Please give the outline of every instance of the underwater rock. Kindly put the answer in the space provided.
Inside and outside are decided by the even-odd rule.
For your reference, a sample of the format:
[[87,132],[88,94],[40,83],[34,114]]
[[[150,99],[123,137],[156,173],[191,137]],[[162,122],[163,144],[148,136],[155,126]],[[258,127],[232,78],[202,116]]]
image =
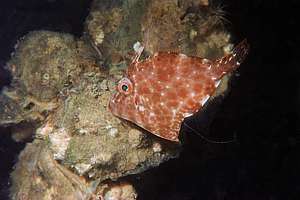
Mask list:
[[[95,45],[95,47],[101,56],[101,59],[110,67],[114,67],[116,66],[126,68],[127,62],[131,60],[132,47],[135,42],[141,39],[141,22],[144,11],[149,1],[143,0],[107,1],[95,0],[92,5],[90,14],[86,21],[86,29],[87,35],[89,35],[91,39],[91,43]],[[99,39],[103,35],[104,35],[103,39]]]
[[145,50],[150,52],[152,54],[159,51],[173,51],[180,52],[180,47],[185,43],[185,33],[184,35],[185,27],[181,20],[181,16],[184,15],[184,11],[178,6],[178,2],[173,0],[167,0],[163,2],[158,0],[153,0],[149,5],[143,17],[141,28],[142,34],[142,42],[145,47]]
[[[13,199],[27,198],[32,199],[86,199],[91,193],[88,184],[99,183],[105,180],[111,179],[115,180],[120,177],[141,172],[160,163],[177,156],[180,148],[175,145],[169,144],[157,138],[148,136],[141,131],[115,118],[107,109],[108,101],[115,87],[115,82],[118,78],[119,72],[108,74],[95,64],[93,50],[88,48],[81,40],[74,40],[77,49],[73,51],[74,55],[68,55],[75,59],[72,63],[76,66],[71,75],[60,74],[56,77],[67,78],[67,82],[57,79],[62,85],[57,84],[53,89],[53,99],[47,98],[37,92],[37,87],[32,93],[27,88],[27,80],[20,79],[22,73],[13,73],[14,79],[25,88],[23,99],[33,99],[32,95],[37,94],[34,100],[34,106],[39,106],[41,114],[45,114],[41,120],[37,121],[31,120],[31,124],[37,124],[31,129],[33,133],[36,127],[40,126],[35,132],[33,143],[28,145],[20,156],[16,169],[12,174],[12,185],[11,194]],[[23,103],[13,101],[12,102],[4,92],[3,100],[7,99],[5,105],[6,113],[11,113],[14,107],[13,102],[17,106]],[[55,101],[52,111],[45,113],[41,110],[50,103]],[[21,118],[18,122],[14,121],[16,127],[26,126],[22,123],[25,119]],[[37,78],[29,81],[29,88],[34,85],[34,80],[39,84],[41,80]],[[15,55],[21,55],[23,48],[29,48],[29,47],[17,48]],[[38,47],[39,51],[48,52],[48,46]],[[40,38],[46,33],[41,32],[41,37],[36,31],[32,37]],[[49,70],[49,77],[55,76],[56,70]],[[35,63],[43,62],[43,56],[38,56],[41,60],[36,59]],[[22,115],[22,110],[16,110],[15,115]],[[15,128],[21,139],[22,130]],[[41,74],[38,69],[37,65],[35,69],[37,74]],[[61,45],[56,51],[66,48]],[[64,178],[66,172],[71,178]],[[152,146],[160,146],[159,151]],[[71,191],[66,193],[62,194],[64,190]],[[33,43],[28,45],[34,49]],[[17,58],[13,57],[11,64]],[[48,59],[49,63],[56,62]],[[78,177],[85,176],[85,180]],[[60,58],[50,57],[56,60]],[[18,63],[20,67],[25,65]],[[66,189],[59,184],[65,185]],[[75,187],[73,181],[77,182]],[[49,38],[51,34],[47,32]],[[55,38],[57,33],[53,33]],[[30,62],[26,60],[24,64]],[[64,66],[68,67],[68,62]],[[45,89],[40,86],[40,90]],[[30,40],[36,41],[31,37]],[[77,54],[84,51],[81,55]],[[95,188],[100,187],[96,184]]]
[[87,22],[87,29],[94,42],[97,46],[101,44],[106,36],[107,35],[115,32],[117,28],[120,24],[122,20],[123,17],[122,10],[117,8],[115,8],[109,11],[104,11],[96,10],[90,14],[90,20],[88,24]]
[[195,56],[212,59],[220,57],[224,54],[223,47],[226,47],[229,43],[230,35],[223,26],[223,20],[222,11],[215,10],[212,6],[208,6],[208,2],[194,1],[185,1],[169,0],[165,1],[153,0],[149,5],[143,17],[142,24],[142,42],[145,47],[145,50],[153,54],[160,51],[167,51],[183,53],[190,56]]
[[[226,29],[224,25],[226,22],[222,9],[217,6],[212,5],[206,0],[201,1],[197,0],[180,1],[176,0],[158,1],[160,0],[145,1],[129,0],[110,2],[108,1],[94,0],[90,14],[86,21],[86,30],[91,39],[91,42],[100,53],[104,63],[112,70],[124,69],[132,61],[133,45],[139,40],[145,48],[145,54],[153,54],[160,51],[167,51],[184,53],[189,56],[196,56],[211,59],[222,57],[225,53],[229,53],[233,46],[230,42],[231,35]],[[217,96],[224,94],[228,87],[228,81],[231,74],[224,76],[218,89]],[[103,31],[105,36],[100,45],[96,38]],[[102,27],[100,32],[96,33],[94,31]]]
[[6,89],[4,89],[0,95],[0,101],[3,106],[0,107],[0,125],[3,126],[7,126],[11,124],[15,124],[19,123],[23,120],[23,116],[19,113],[21,113],[21,106],[16,102],[18,101],[13,101],[11,98],[4,94]]
[[[5,88],[0,95],[1,102],[4,106],[0,112],[0,126],[7,126],[18,125],[22,123],[36,124],[43,121],[48,116],[49,112],[55,109],[59,104],[56,97],[63,94],[66,88],[70,88],[74,82],[76,82],[79,74],[88,69],[89,66],[95,65],[95,59],[90,52],[88,45],[80,41],[76,41],[72,35],[46,31],[35,31],[30,33],[21,39],[16,46],[16,51],[12,56],[11,60],[7,63],[7,67],[11,73],[13,78],[10,86]],[[15,140],[21,140],[22,136],[20,128]]]
[[20,200],[18,199],[27,200],[27,199],[34,200],[48,200],[52,199],[59,200],[72,200],[95,199],[115,199],[119,200],[118,197],[128,200],[132,199],[132,200],[136,199],[137,195],[133,187],[128,183],[109,183],[99,184],[99,180],[91,181],[87,181],[83,178],[78,176],[68,169],[54,160],[51,152],[44,141],[36,140],[32,143],[28,144],[19,156],[19,161],[15,169],[11,175],[12,183],[11,192],[10,196],[12,200]]
[[32,143],[27,145],[20,155],[18,164],[17,164],[15,169],[11,175],[12,182],[11,193],[11,199],[15,200],[22,199],[38,200],[47,199],[70,199],[88,199],[92,194],[90,187],[84,180],[77,176],[54,160],[51,153],[48,148],[44,148],[48,145],[43,141],[36,140]]
[[125,182],[121,182],[123,183],[112,184],[107,187],[106,189],[104,186],[101,192],[98,192],[98,194],[102,194],[101,193],[103,194],[101,195],[103,200],[136,200],[137,198],[137,194],[135,190],[131,184]]
[[[191,56],[197,56],[211,58],[220,57],[231,49],[230,36],[220,21],[220,11],[216,12],[208,6],[208,1],[204,0],[199,1],[193,0],[183,1],[171,0],[163,1],[129,0],[111,1],[95,0],[92,5],[90,15],[87,19],[85,25],[87,34],[79,39],[69,34],[58,33],[47,31],[36,31],[29,34],[20,41],[12,58],[7,65],[14,77],[11,86],[5,89],[0,96],[4,106],[0,108],[0,125],[19,127],[14,129],[16,140],[23,140],[29,132],[35,133],[33,142],[28,144],[19,157],[19,161],[12,175],[11,199],[114,199],[118,195],[125,199],[136,199],[136,193],[130,183],[123,184],[119,183],[119,178],[132,174],[136,174],[155,166],[179,155],[180,146],[171,143],[144,132],[139,128],[115,117],[109,112],[107,107],[109,99],[114,92],[117,81],[122,77],[123,70],[132,59],[133,45],[139,40],[145,47],[145,55],[164,50],[181,52]],[[229,76],[225,76],[222,81],[215,95],[223,95],[228,88]],[[24,132],[21,127],[28,127]],[[111,180],[117,183],[106,183]]]
[[76,56],[76,43],[72,35],[45,31],[36,31],[28,34],[18,43],[17,50],[12,59],[8,64],[8,66],[13,76],[14,82],[18,82],[19,84],[24,85],[24,89],[35,99],[40,102],[50,102],[66,84],[76,77],[81,72],[81,68],[78,65],[78,60]]
[[[108,179],[116,179],[123,176],[140,172],[145,170],[150,167],[156,166],[160,163],[176,156],[178,152],[178,146],[169,144],[154,137],[149,137],[142,132],[116,118],[108,111],[107,106],[112,93],[108,88],[104,90],[101,85],[103,81],[110,82],[111,80],[104,79],[96,73],[92,75],[88,73],[83,73],[81,83],[72,89],[76,92],[70,94],[64,101],[63,105],[59,107],[53,115],[48,119],[48,123],[37,132],[37,137],[42,137],[48,139],[50,149],[52,149],[54,158],[58,160],[79,175],[84,175],[92,179],[99,179],[100,181]],[[162,151],[154,151],[153,148],[154,143],[160,143]],[[95,96],[95,87],[97,92]]]
[[[154,137],[149,137],[140,131],[122,123],[119,119],[115,118],[106,108],[111,92],[107,90],[102,91],[100,88],[99,96],[95,97],[91,85],[96,82],[102,81],[89,73],[83,75],[86,79],[83,78],[79,87],[75,89],[77,92],[69,94],[62,106],[58,108],[54,114],[48,117],[45,124],[38,129],[35,137],[37,138],[33,144],[29,144],[21,155],[15,171],[12,175],[13,179],[12,193],[18,197],[22,194],[29,194],[29,191],[23,191],[24,189],[41,191],[37,198],[46,199],[48,194],[59,199],[87,199],[89,188],[95,181],[98,183],[108,179],[115,179],[129,174],[138,173],[145,170],[150,167],[156,166],[178,154],[178,148],[159,139]],[[60,194],[65,190],[55,184],[61,184],[61,179],[64,179],[65,173],[71,176],[71,181],[67,176],[68,183],[64,184],[70,193],[59,197],[55,196]],[[46,172],[51,168],[54,172],[57,170],[61,172],[61,177],[52,178],[51,172]],[[38,184],[35,181],[40,181],[40,177],[33,176],[35,173],[42,174],[46,182]],[[113,135],[110,133],[112,129],[118,129],[118,134]],[[86,177],[85,181],[77,180],[80,176]],[[106,195],[111,196],[115,189]],[[45,183],[50,188],[44,188]],[[36,166],[31,163],[38,163]],[[54,163],[52,167],[48,165]],[[29,164],[32,168],[27,168]],[[25,185],[30,183],[30,187]],[[77,186],[80,190],[76,191]],[[74,187],[74,180],[76,184]]]

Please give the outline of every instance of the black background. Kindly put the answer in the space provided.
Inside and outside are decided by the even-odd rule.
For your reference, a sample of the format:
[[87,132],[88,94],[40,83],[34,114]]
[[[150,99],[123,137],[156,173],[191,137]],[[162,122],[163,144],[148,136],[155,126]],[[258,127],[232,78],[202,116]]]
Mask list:
[[[237,134],[237,142],[226,144],[207,144],[196,136],[188,135],[180,157],[163,164],[156,168],[149,170],[138,176],[129,177],[138,191],[140,199],[145,200],[190,200],[194,199],[217,200],[254,200],[300,199],[300,131],[298,110],[299,106],[299,91],[298,82],[300,37],[297,20],[300,10],[300,3],[296,0],[287,1],[271,0],[267,1],[259,0],[232,0],[223,2],[227,14],[226,18],[231,22],[230,29],[237,35],[236,42],[246,37],[251,45],[251,52],[239,71],[240,76],[235,78],[232,82],[232,89],[219,108],[211,127],[211,133]],[[17,39],[32,30],[42,29],[68,32],[78,36],[82,33],[84,19],[88,13],[91,1],[73,0],[48,1],[44,0],[10,0],[0,4],[0,86],[9,84],[10,77],[2,67],[9,58]],[[0,199],[8,199],[9,175],[20,151],[25,144],[13,142],[9,136],[9,129],[0,128]]]

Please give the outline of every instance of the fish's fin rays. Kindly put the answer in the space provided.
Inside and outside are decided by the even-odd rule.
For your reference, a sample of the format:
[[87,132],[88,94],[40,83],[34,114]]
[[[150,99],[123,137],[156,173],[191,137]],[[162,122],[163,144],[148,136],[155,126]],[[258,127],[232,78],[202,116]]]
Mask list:
[[135,56],[132,61],[132,63],[136,63],[138,62],[140,57],[144,50],[144,46],[138,41],[133,45],[133,48],[135,52]]
[[212,67],[212,71],[214,79],[220,79],[225,74],[234,71],[245,59],[248,54],[250,47],[249,42],[248,44],[247,39],[245,39],[237,45],[232,51],[230,54],[226,55],[223,57],[214,61]]
[[241,42],[233,49],[232,54],[237,56],[234,57],[236,57],[236,61],[241,63],[242,62],[244,61],[249,52],[250,48],[250,46],[247,40],[248,39],[245,39]]

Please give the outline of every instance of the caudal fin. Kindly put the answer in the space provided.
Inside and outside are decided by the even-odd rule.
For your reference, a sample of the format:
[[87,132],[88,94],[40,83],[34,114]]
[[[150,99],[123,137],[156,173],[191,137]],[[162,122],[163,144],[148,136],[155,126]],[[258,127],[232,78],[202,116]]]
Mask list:
[[234,48],[230,54],[226,55],[220,59],[218,59],[213,62],[212,69],[212,74],[214,79],[218,79],[222,78],[223,75],[233,71],[237,68],[239,67],[239,66],[244,60],[248,54],[250,46],[246,39],[245,39],[241,42]]

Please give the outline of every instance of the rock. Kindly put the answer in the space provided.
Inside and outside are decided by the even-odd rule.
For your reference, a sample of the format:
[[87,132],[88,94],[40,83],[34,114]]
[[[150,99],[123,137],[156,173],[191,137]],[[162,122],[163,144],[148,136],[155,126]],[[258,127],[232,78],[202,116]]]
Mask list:
[[[96,62],[92,52],[89,46],[74,38],[72,35],[46,31],[34,31],[23,37],[16,46],[16,51],[13,55],[11,60],[6,64],[11,73],[13,78],[11,85],[5,88],[0,95],[0,99],[4,106],[0,108],[0,125],[5,126],[18,126],[21,122],[23,127],[39,123],[45,120],[50,112],[59,106],[57,97],[64,94],[78,80],[77,77],[83,72],[95,67]],[[22,130],[17,128],[16,138],[18,140],[27,139],[34,131],[29,134],[26,130],[23,135],[27,137],[22,137]]]
[[[130,126],[112,115],[107,108],[108,102],[113,91],[99,90],[99,96],[94,99],[92,88],[88,87],[96,82],[104,82],[100,77],[98,81],[94,76],[85,76],[76,89],[78,93],[69,95],[65,100],[62,106],[58,108],[51,118],[54,128],[47,136],[50,142],[50,147],[53,152],[53,156],[71,169],[75,168],[75,172],[79,175],[88,175],[90,179],[98,179],[102,180],[111,179],[116,179],[123,176],[143,171],[173,157],[177,156],[178,152],[176,145],[168,144],[153,136],[142,132]],[[161,143],[162,149],[161,154],[157,154],[152,150],[153,143]],[[76,120],[73,119],[76,115]],[[57,156],[64,155],[63,157]]]
[[[156,137],[127,122],[113,116],[107,108],[108,102],[115,89],[116,84],[122,75],[123,71],[132,60],[133,45],[139,40],[145,47],[143,58],[157,51],[179,51],[188,55],[212,58],[218,57],[231,49],[230,35],[224,28],[220,22],[221,17],[208,6],[208,1],[204,0],[200,1],[196,0],[180,1],[175,0],[159,1],[134,0],[110,1],[95,0],[92,5],[91,12],[85,23],[87,35],[82,38],[76,38],[69,34],[58,33],[46,31],[36,31],[29,34],[20,41],[14,55],[7,65],[11,72],[13,77],[12,85],[4,90],[0,96],[4,106],[0,108],[0,126],[13,126],[16,140],[23,140],[31,132],[35,133],[33,142],[28,144],[20,156],[12,176],[11,199],[100,199],[111,200],[121,198],[128,200],[137,198],[137,194],[130,183],[121,183],[119,178],[132,174],[137,174],[178,156],[180,152],[181,146]],[[216,96],[222,95],[228,89],[227,84],[230,77],[226,76],[222,81]],[[21,127],[32,127],[25,131]],[[103,69],[102,64],[109,68]],[[29,121],[31,126],[27,126]]]
[[92,184],[90,185],[78,176],[74,174],[69,170],[61,165],[53,159],[53,156],[47,147],[47,144],[43,141],[38,140],[28,144],[19,157],[19,161],[14,171],[11,175],[12,180],[11,195],[12,200],[26,199],[35,200],[46,200],[50,199],[65,200],[77,200],[88,199],[94,196],[93,193],[95,189]]
[[104,190],[103,200],[136,200],[137,198],[137,194],[133,186],[127,183],[121,183],[119,184],[115,184],[106,189],[106,191]]

